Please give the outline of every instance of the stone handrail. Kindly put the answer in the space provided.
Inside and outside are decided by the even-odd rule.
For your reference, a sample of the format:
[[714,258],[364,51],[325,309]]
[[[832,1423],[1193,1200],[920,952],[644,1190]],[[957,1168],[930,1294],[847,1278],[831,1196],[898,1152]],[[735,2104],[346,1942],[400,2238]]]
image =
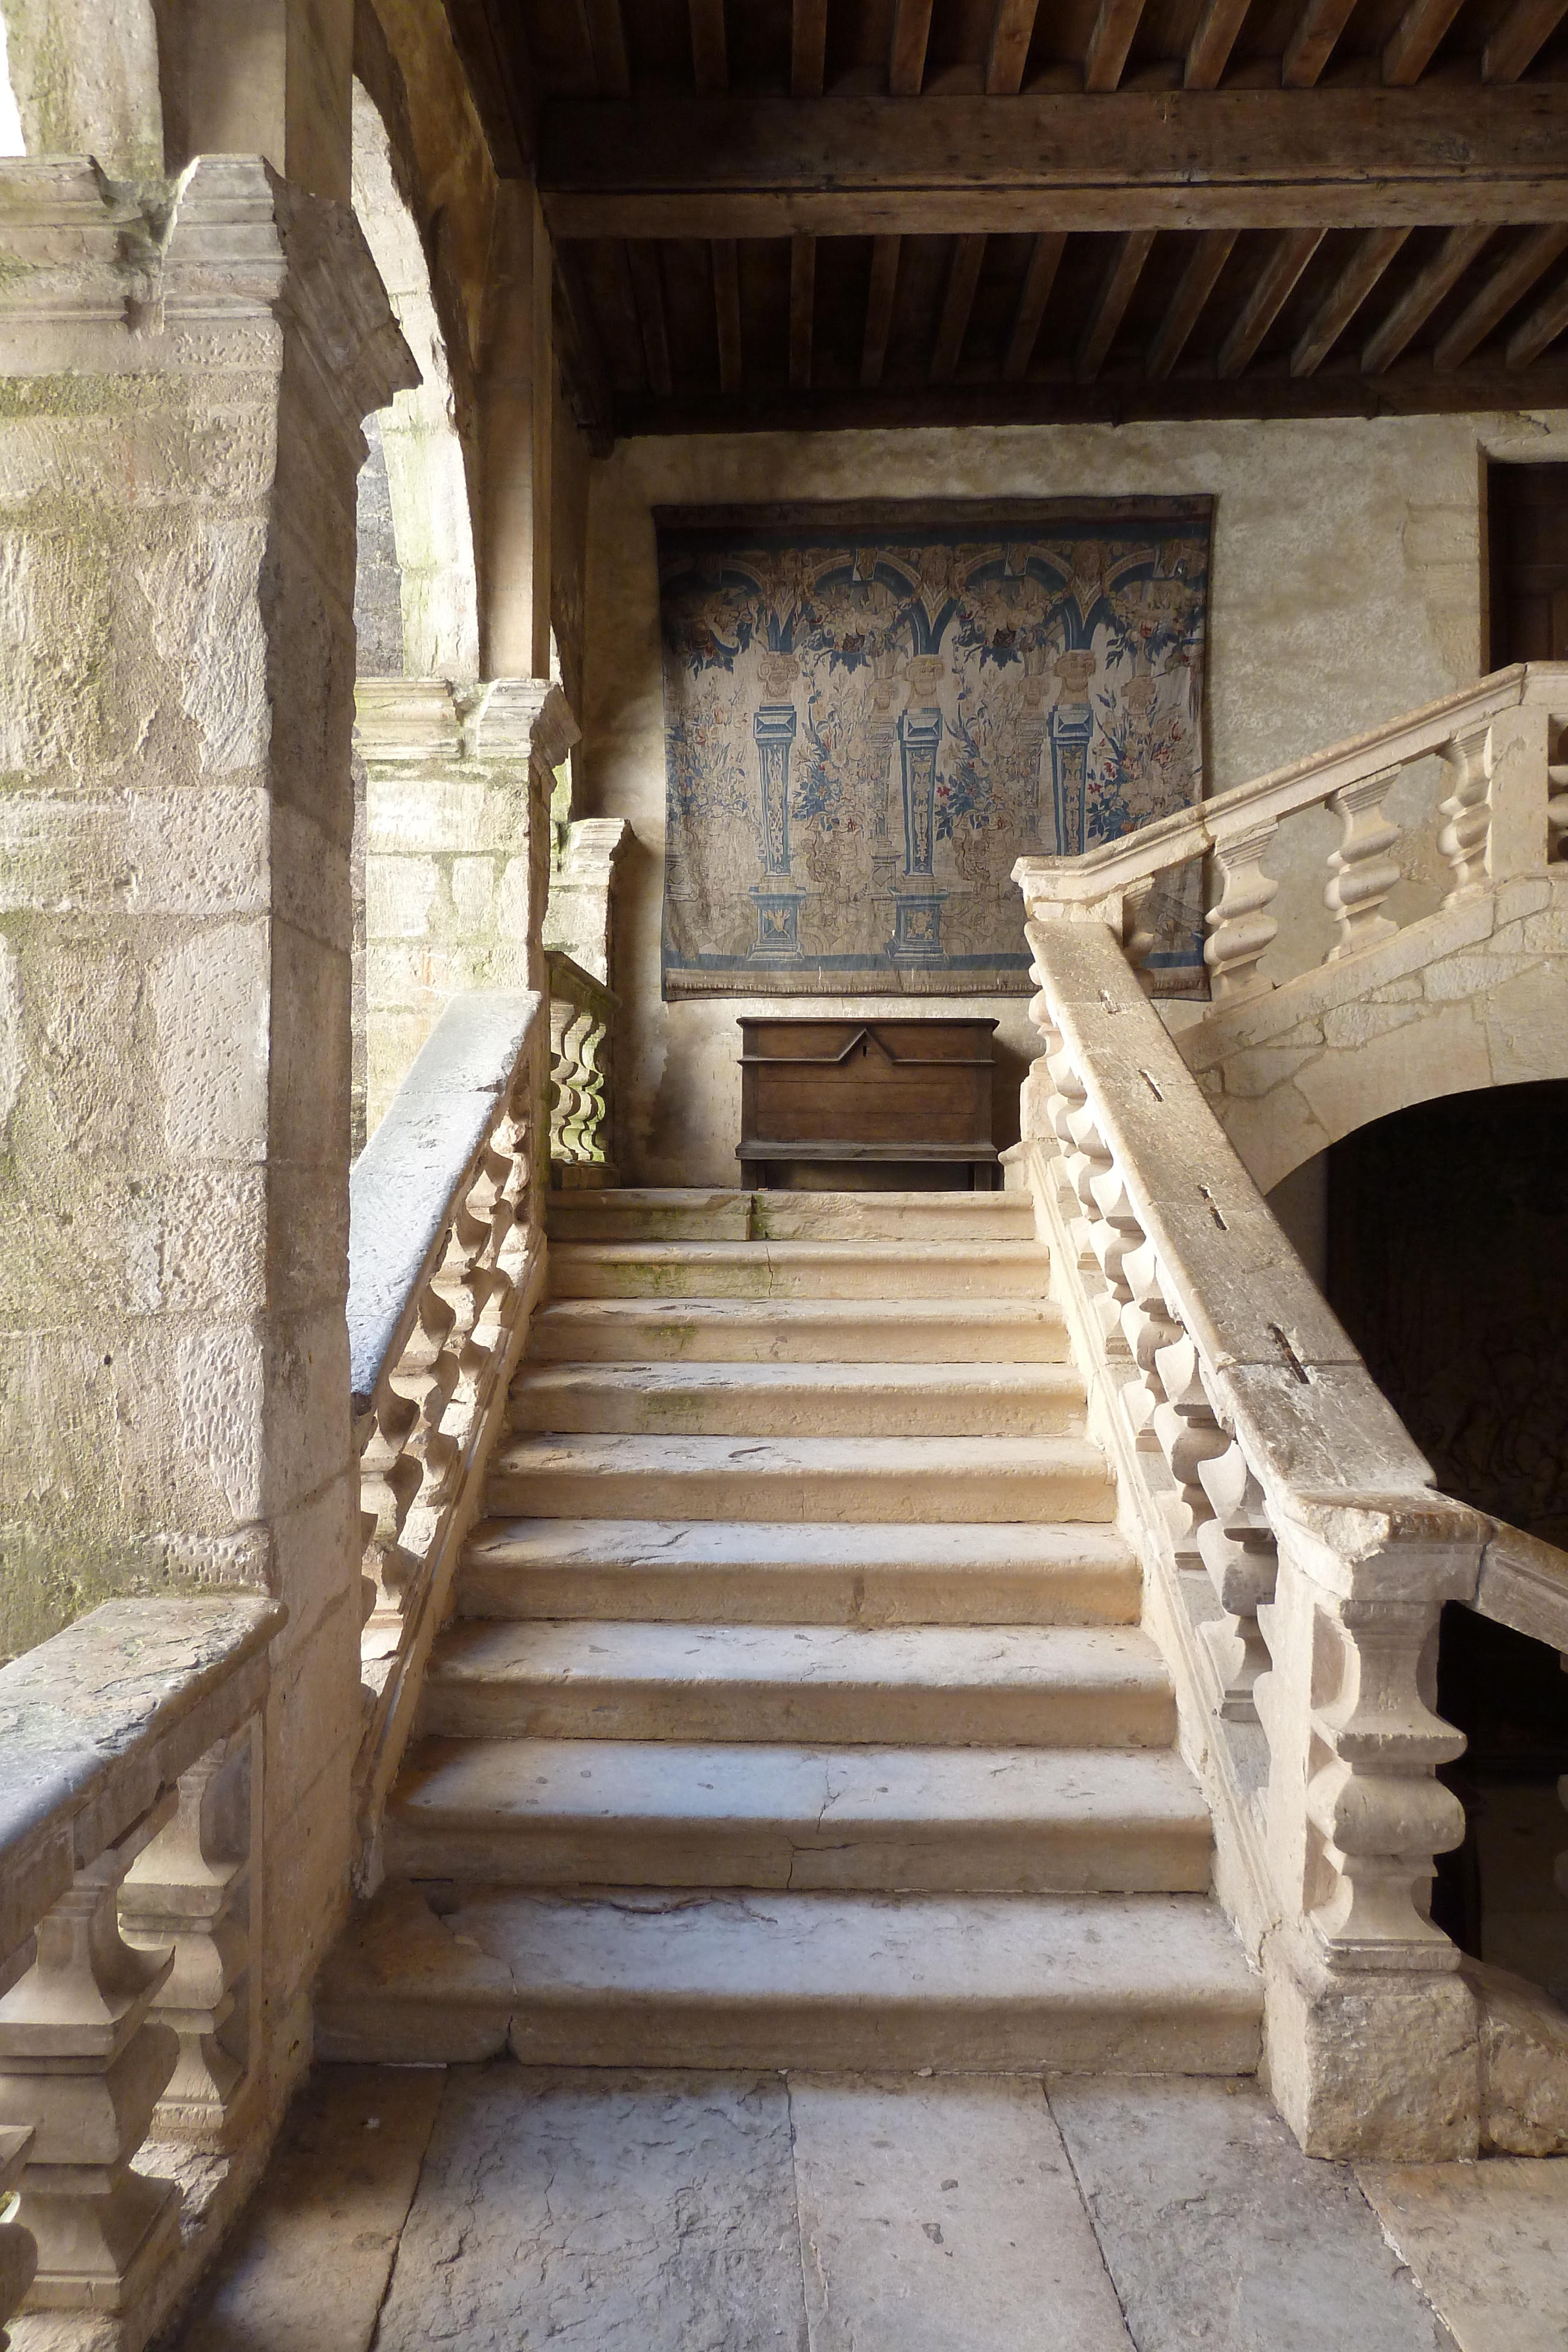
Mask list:
[[615,1180],[612,1153],[611,1059],[613,1019],[618,1002],[616,993],[562,950],[552,948],[546,955],[550,997],[550,1154],[553,1181],[612,1184]]
[[473,992],[449,1003],[352,1171],[350,1181],[349,1327],[355,1437],[360,1454],[367,1612],[361,1638],[361,1679],[366,1717],[356,1784],[361,1882],[373,1878],[379,1816],[412,1724],[424,1661],[444,1608],[455,1557],[476,1509],[479,1480],[544,1266],[539,1172],[544,1025],[539,994],[521,992]]
[[1568,665],[1534,663],[1503,669],[1464,690],[1071,858],[1022,858],[1013,869],[1030,915],[1050,905],[1101,916],[1123,940],[1129,962],[1140,969],[1155,940],[1141,923],[1141,909],[1157,876],[1212,850],[1220,890],[1207,918],[1206,960],[1214,1000],[1232,1003],[1274,984],[1258,970],[1280,929],[1270,908],[1280,884],[1261,870],[1282,822],[1305,811],[1326,805],[1341,822],[1341,844],[1329,856],[1324,898],[1337,928],[1326,960],[1334,961],[1392,935],[1399,927],[1383,909],[1401,877],[1398,829],[1385,816],[1384,803],[1403,769],[1435,754],[1445,763],[1449,789],[1438,806],[1437,849],[1450,875],[1449,896],[1563,858],[1568,841],[1568,765],[1556,762],[1556,739],[1568,710]]
[[1568,1661],[1568,1551],[1501,1521],[1494,1521],[1483,1554],[1473,1607],[1479,1613],[1556,1649]]
[[1458,2156],[1475,2152],[1479,2092],[1456,2093],[1455,2071],[1477,2073],[1475,2021],[1454,1948],[1427,1916],[1433,1856],[1463,1836],[1462,1809],[1434,1775],[1465,1743],[1433,1710],[1432,1656],[1443,1601],[1475,1600],[1490,1521],[1434,1492],[1430,1471],[1280,1230],[1104,923],[1054,919],[1028,926],[1040,992],[1030,1008],[1046,1046],[1024,1087],[1024,1158],[1051,1253],[1052,1276],[1090,1384],[1091,1428],[1116,1461],[1124,1526],[1144,1560],[1149,1621],[1176,1675],[1184,1749],[1203,1779],[1217,1822],[1217,1889],[1265,1970],[1270,2087],[1305,2147],[1314,2153]]
[[180,2188],[160,2170],[194,2151],[222,2157],[249,2131],[267,2084],[261,1996],[263,1706],[268,1685],[268,1644],[287,1613],[276,1601],[241,1596],[110,1601],[0,1672],[0,2188],[19,2187],[17,2217],[0,2229],[0,2336],[14,2311],[114,2315],[122,2343],[141,2345],[167,2307],[180,2277]]

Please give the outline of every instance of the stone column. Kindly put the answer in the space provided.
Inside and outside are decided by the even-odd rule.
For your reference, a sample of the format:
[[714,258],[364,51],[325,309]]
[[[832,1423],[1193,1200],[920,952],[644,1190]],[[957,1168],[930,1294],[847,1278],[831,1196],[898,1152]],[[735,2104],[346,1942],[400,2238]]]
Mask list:
[[489,676],[519,675],[548,678],[550,669],[550,528],[554,373],[551,250],[538,195],[532,183],[502,181],[498,193],[495,278],[488,300],[484,374],[480,389],[483,515],[481,520],[480,625],[482,667]]
[[0,1351],[0,1649],[23,1649],[106,1594],[202,1584],[249,1586],[286,1601],[266,1723],[265,2016],[280,2083],[308,2056],[307,1987],[348,1901],[350,1769],[359,1731],[360,1549],[344,1309],[350,1122],[350,881],[355,474],[365,452],[360,424],[414,373],[351,215],[287,188],[258,157],[204,159],[174,184],[108,182],[84,159],[0,164],[0,314],[8,373],[0,404],[0,1255],[5,1297]]
[[550,795],[554,774],[580,731],[560,690],[541,678],[509,678],[464,688],[442,679],[361,679],[357,685],[358,745],[366,773],[365,997],[368,1131],[372,1132],[445,1004],[463,991],[543,986],[541,932],[549,883]]

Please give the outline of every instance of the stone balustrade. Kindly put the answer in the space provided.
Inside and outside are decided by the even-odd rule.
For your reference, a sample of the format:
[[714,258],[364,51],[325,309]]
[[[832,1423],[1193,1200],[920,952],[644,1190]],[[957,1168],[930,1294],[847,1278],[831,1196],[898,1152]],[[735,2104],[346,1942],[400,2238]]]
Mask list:
[[611,1063],[613,1020],[618,1000],[614,992],[560,950],[546,952],[550,994],[550,1157],[552,1183],[570,1186],[613,1185],[617,1180],[612,1151]]
[[480,1466],[488,1454],[543,1269],[542,1184],[545,1021],[535,991],[471,992],[448,1003],[351,1173],[348,1315],[354,1422],[361,1467],[366,1613],[361,1650],[365,1725],[356,1780],[361,1881],[374,1877],[377,1822],[413,1720],[424,1660],[444,1611],[455,1557],[477,1507]]
[[1148,1617],[1177,1678],[1185,1749],[1216,1813],[1218,1890],[1266,1974],[1270,2087],[1305,2147],[1322,2154],[1456,2157],[1476,2151],[1480,2098],[1475,2004],[1454,1948],[1428,1917],[1434,1856],[1463,1837],[1462,1809],[1435,1775],[1464,1742],[1434,1711],[1436,1633],[1445,1601],[1477,1601],[1492,1523],[1433,1491],[1430,1471],[1285,1239],[1105,924],[1041,916],[1028,926],[1040,990],[1031,1008],[1045,1045],[1025,1086],[1023,1160],[1052,1255],[1052,1276],[1091,1386],[1091,1429],[1117,1464],[1124,1522],[1145,1563]]
[[1217,895],[1207,914],[1205,958],[1214,1003],[1230,1006],[1275,986],[1260,966],[1280,933],[1271,908],[1280,886],[1264,869],[1283,823],[1322,807],[1338,821],[1339,841],[1328,856],[1323,898],[1335,927],[1323,960],[1334,962],[1391,938],[1400,927],[1387,903],[1404,877],[1402,833],[1388,813],[1390,797],[1406,770],[1435,756],[1446,788],[1431,816],[1449,906],[1478,888],[1562,861],[1568,853],[1568,764],[1558,758],[1568,720],[1568,664],[1530,664],[1501,670],[1472,688],[1072,858],[1025,858],[1013,870],[1028,901],[1096,914],[1112,926],[1135,969],[1155,942],[1139,913],[1158,877],[1211,850]]
[[19,2306],[16,2345],[58,2341],[57,2314],[106,2326],[117,2352],[138,2352],[193,2275],[182,2254],[181,2189],[165,2173],[201,2152],[219,2164],[252,2129],[267,2070],[261,1992],[263,1711],[269,1680],[268,1644],[287,1613],[276,1601],[237,1594],[225,1598],[113,1600],[0,1671],[0,2194],[18,2189],[16,2215],[0,2223],[0,2335]]

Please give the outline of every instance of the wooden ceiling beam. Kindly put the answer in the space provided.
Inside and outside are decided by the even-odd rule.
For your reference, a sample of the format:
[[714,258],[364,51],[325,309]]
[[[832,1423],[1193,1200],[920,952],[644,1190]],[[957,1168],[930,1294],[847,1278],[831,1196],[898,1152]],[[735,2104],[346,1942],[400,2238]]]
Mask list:
[[1433,352],[1434,366],[1448,373],[1464,363],[1536,281],[1568,247],[1568,226],[1559,225],[1532,230],[1498,268],[1439,339]]
[[556,303],[556,340],[561,361],[563,388],[578,421],[599,454],[604,454],[603,436],[612,436],[614,406],[613,384],[595,312],[582,279],[579,251],[573,245],[556,247],[553,258]]
[[1084,63],[1084,88],[1087,92],[1108,93],[1117,89],[1143,12],[1144,0],[1102,0],[1089,41]]
[[666,92],[615,109],[583,100],[557,100],[542,116],[540,182],[549,227],[558,237],[926,234],[1228,227],[1368,227],[1568,221],[1568,85],[1542,81],[1499,90],[1427,81],[1413,90],[1336,87],[1312,90],[1116,91],[1088,106],[1074,93],[924,98],[918,106],[880,98],[685,100]]
[[1488,41],[1482,54],[1482,80],[1488,84],[1513,82],[1522,75],[1568,10],[1568,0],[1516,0]]
[[793,0],[791,36],[791,95],[796,99],[822,97],[825,80],[827,0]]
[[623,98],[630,96],[631,83],[621,0],[584,0],[600,93],[602,97]]
[[1286,303],[1322,242],[1324,231],[1308,229],[1285,232],[1270,253],[1220,349],[1217,371],[1223,379],[1241,375]]
[[1544,299],[1512,334],[1506,348],[1506,362],[1511,371],[1528,366],[1568,329],[1568,277],[1564,278]]
[[896,235],[876,236],[873,243],[860,378],[862,388],[873,390],[881,383],[893,316],[902,239]]
[[1441,246],[1363,347],[1361,371],[1369,377],[1380,374],[1390,366],[1476,258],[1492,233],[1490,226],[1451,228]]
[[1124,319],[1154,242],[1154,231],[1137,231],[1123,236],[1109,262],[1074,361],[1074,377],[1080,382],[1091,380],[1098,373]]
[[1067,241],[1064,233],[1042,232],[1035,236],[1001,372],[1005,382],[1019,383],[1025,379]]
[[723,96],[728,89],[727,54],[725,18],[725,0],[689,0],[689,19],[695,83],[699,95],[711,97]]
[[1214,230],[1204,233],[1176,284],[1166,314],[1150,347],[1145,362],[1145,373],[1152,381],[1162,381],[1171,373],[1186,345],[1236,243],[1239,231]]
[[1463,0],[1412,0],[1384,49],[1382,62],[1383,83],[1394,87],[1412,87],[1423,74],[1457,14]]
[[811,379],[815,291],[816,240],[810,234],[797,231],[791,237],[789,333],[789,377],[791,389],[808,389]]
[[1016,95],[1021,86],[1038,9],[1038,0],[998,0],[987,55],[984,89],[990,95]]
[[1308,0],[1284,53],[1281,73],[1281,86],[1287,89],[1304,89],[1317,84],[1353,11],[1356,0]]
[[889,63],[889,91],[895,97],[918,96],[922,90],[934,0],[895,0]]
[[1250,0],[1207,0],[1186,53],[1184,70],[1185,87],[1193,89],[1213,89],[1220,84]]
[[716,239],[711,247],[720,386],[725,393],[739,392],[743,380],[743,339],[738,278],[738,247],[736,239]]
[[1291,376],[1301,378],[1314,373],[1409,237],[1409,229],[1396,228],[1371,231],[1364,237],[1299,339],[1291,359]]
[[626,250],[646,372],[652,392],[668,399],[673,389],[669,345],[660,257],[657,243],[645,238],[627,241]]
[[946,383],[953,379],[968,324],[987,242],[985,235],[973,235],[956,237],[928,377],[933,383]]

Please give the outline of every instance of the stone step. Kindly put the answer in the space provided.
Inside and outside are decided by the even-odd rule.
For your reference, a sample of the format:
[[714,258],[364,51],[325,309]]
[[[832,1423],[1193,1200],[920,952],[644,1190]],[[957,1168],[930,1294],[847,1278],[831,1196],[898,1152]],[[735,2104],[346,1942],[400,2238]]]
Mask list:
[[728,1241],[786,1239],[915,1240],[1035,1237],[1032,1205],[1027,1194],[951,1191],[913,1192],[756,1191],[713,1188],[624,1189],[552,1193],[547,1213],[550,1237],[558,1242]]
[[319,2060],[423,2063],[484,2058],[507,2047],[533,2064],[867,2071],[1086,2071],[1238,2074],[1255,2071],[1260,2046],[1261,1989],[1231,1930],[1209,1899],[1197,1895],[894,1895],[814,1893],[653,1893],[626,1888],[597,1896],[476,1890],[443,1919],[416,1927],[406,1887],[389,1886],[351,1925],[318,1982],[314,2050]]
[[512,1386],[509,1425],[519,1433],[796,1436],[1003,1436],[1079,1433],[1083,1425],[1085,1393],[1075,1366],[1059,1363],[1009,1365],[770,1364],[741,1369],[720,1361],[607,1366],[591,1362],[525,1367]]
[[555,1300],[537,1311],[530,1324],[528,1355],[531,1361],[617,1361],[831,1362],[854,1361],[946,1363],[1062,1361],[1070,1357],[1064,1320],[1055,1301],[1040,1297],[959,1301],[779,1299],[764,1303],[727,1299],[695,1299],[670,1309],[627,1297]]
[[1199,1891],[1209,1886],[1211,1824],[1196,1781],[1172,1751],[812,1748],[527,1739],[424,1744],[403,1770],[386,1819],[386,1866],[392,1875],[539,1886],[630,1885],[997,1893]]
[[1044,1297],[1049,1285],[1049,1255],[1042,1246],[1029,1241],[939,1242],[915,1247],[905,1242],[737,1242],[552,1244],[549,1255],[549,1286],[554,1298],[618,1297],[661,1298],[916,1298]]
[[772,1441],[715,1436],[647,1437],[583,1435],[517,1437],[497,1452],[485,1492],[487,1517],[801,1520],[857,1522],[1111,1520],[1114,1510],[1114,1486],[1099,1447],[1074,1435],[995,1439],[822,1437]]
[[1065,1748],[1169,1747],[1176,1734],[1171,1677],[1152,1642],[1137,1628],[828,1628],[816,1626],[683,1625],[605,1621],[538,1622],[458,1620],[436,1637],[423,1682],[420,1724],[428,1736],[455,1738]]
[[475,1530],[465,1551],[455,1587],[458,1613],[476,1618],[649,1620],[662,1622],[858,1624],[1082,1624],[1136,1622],[1141,1604],[1141,1577],[1134,1556],[1113,1528],[1082,1525],[916,1524],[906,1526],[568,1518],[486,1522]]

